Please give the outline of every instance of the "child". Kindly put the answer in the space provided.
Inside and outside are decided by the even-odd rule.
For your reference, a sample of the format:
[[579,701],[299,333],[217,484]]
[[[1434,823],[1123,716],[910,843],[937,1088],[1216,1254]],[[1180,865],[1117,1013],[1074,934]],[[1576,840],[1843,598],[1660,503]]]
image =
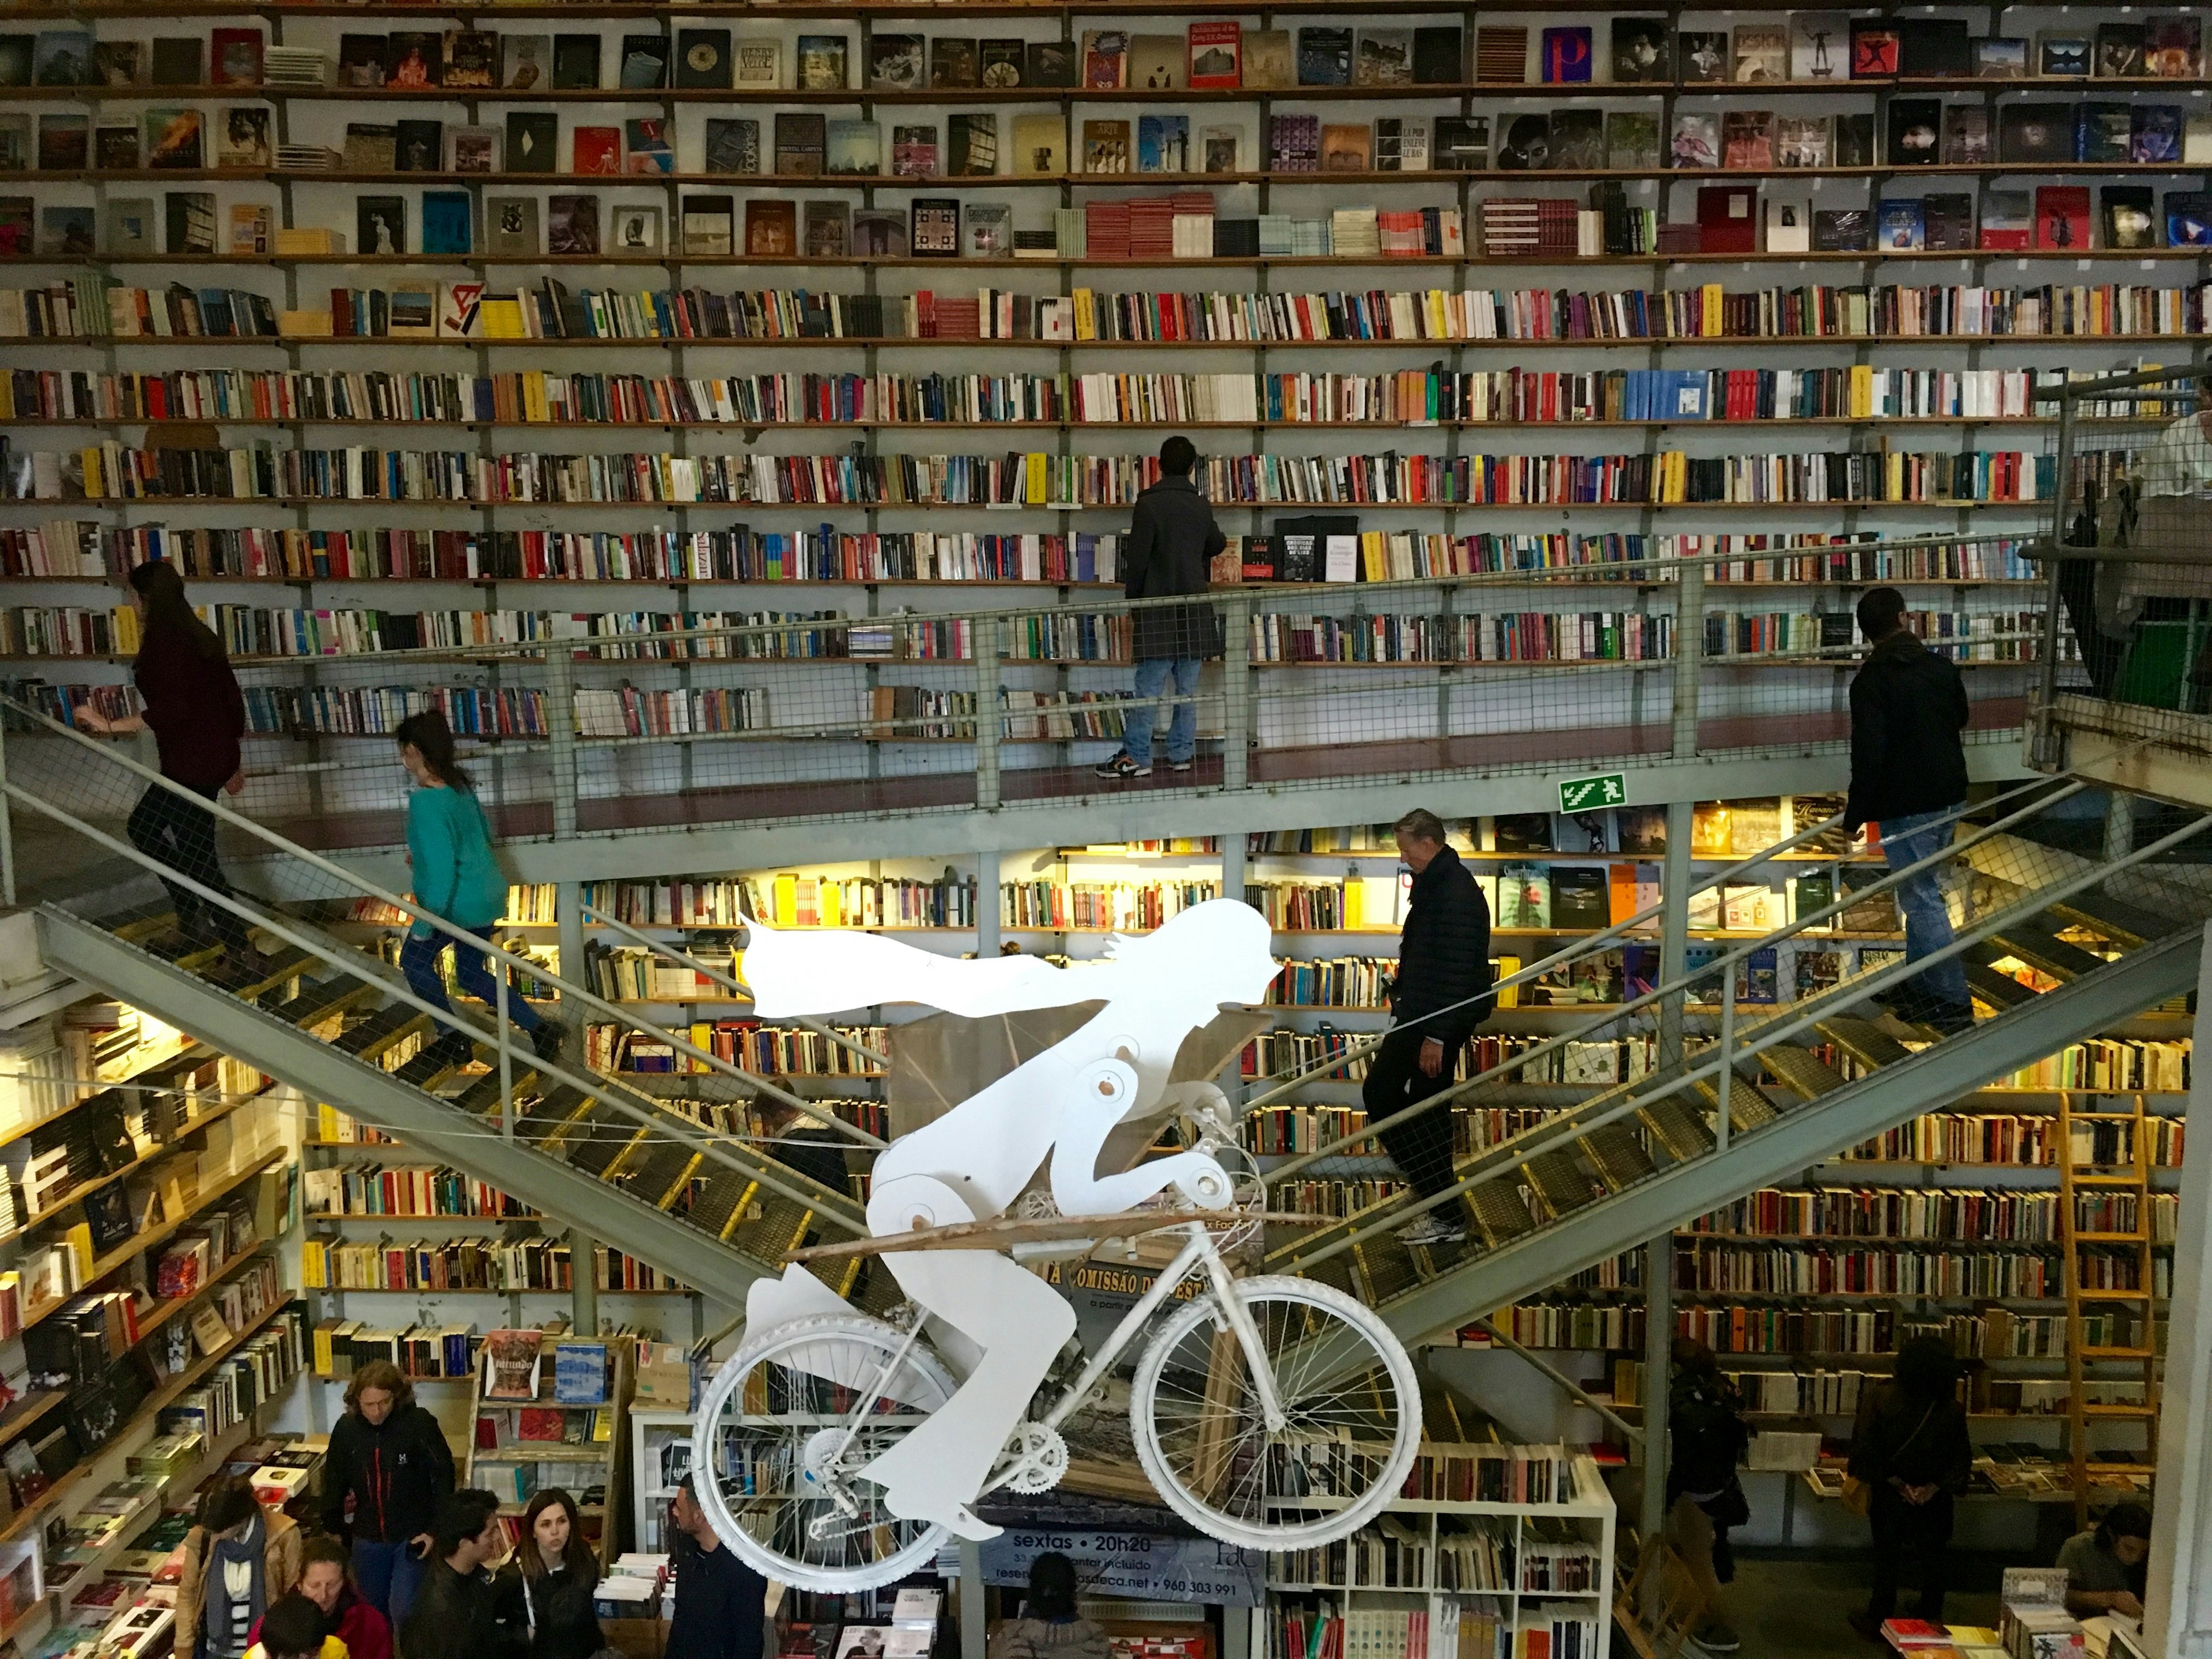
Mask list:
[[[493,857],[489,828],[468,775],[455,758],[453,737],[441,713],[430,711],[407,717],[395,732],[403,763],[416,785],[408,801],[407,836],[415,896],[422,908],[489,942],[507,902],[507,884]],[[410,988],[425,1001],[451,1012],[439,972],[439,958],[450,944],[455,950],[455,980],[465,992],[495,1007],[499,990],[481,949],[459,944],[419,919],[412,925],[402,949],[399,965]],[[532,1009],[509,979],[507,1015],[528,1036],[539,1060],[553,1062],[560,1052],[563,1030]],[[465,1034],[441,1024],[442,1036],[431,1051],[441,1060],[460,1066],[473,1057],[473,1045]]]
[[324,1634],[324,1618],[319,1609],[305,1596],[295,1592],[283,1596],[272,1604],[261,1624],[259,1640],[247,1653],[246,1659],[349,1659],[349,1650],[338,1636]]

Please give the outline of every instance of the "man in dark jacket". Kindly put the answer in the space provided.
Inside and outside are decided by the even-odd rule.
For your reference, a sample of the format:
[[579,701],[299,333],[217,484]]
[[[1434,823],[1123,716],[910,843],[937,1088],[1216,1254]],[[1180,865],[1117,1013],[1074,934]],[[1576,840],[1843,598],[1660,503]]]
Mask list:
[[674,1611],[665,1642],[665,1659],[762,1659],[767,1579],[738,1558],[716,1534],[696,1500],[692,1477],[687,1476],[680,1484],[669,1509],[676,1589]]
[[[1488,1013],[1490,913],[1474,878],[1447,841],[1444,827],[1436,814],[1417,808],[1394,826],[1401,857],[1414,874],[1409,909],[1402,929],[1399,967],[1390,994],[1395,1026],[1367,1062],[1362,1101],[1370,1123],[1393,1115],[1452,1086],[1455,1057]],[[1452,1184],[1453,1119],[1445,1103],[1379,1133],[1384,1148],[1423,1198],[1443,1192]],[[1455,1202],[1429,1209],[1398,1236],[1410,1244],[1442,1244],[1463,1239],[1462,1206]]]
[[1954,1526],[1954,1500],[1970,1483],[1972,1454],[1966,1410],[1956,1396],[1957,1364],[1943,1339],[1924,1334],[1911,1338],[1899,1349],[1891,1382],[1863,1393],[1846,1472],[1869,1488],[1869,1519],[1873,1550],[1873,1580],[1869,1607],[1851,1620],[1862,1634],[1878,1641],[1881,1625],[1894,1614],[1900,1580],[1910,1567],[1921,1587],[1917,1618],[1941,1624],[1948,1585],[1948,1546]]
[[453,1459],[436,1417],[415,1401],[411,1382],[388,1360],[370,1361],[356,1371],[344,1395],[346,1409],[331,1431],[324,1469],[320,1519],[324,1532],[349,1538],[355,1572],[363,1596],[397,1630],[404,1624],[424,1572],[439,1506],[454,1489]]
[[[1851,779],[1845,811],[1848,830],[1870,821],[1878,823],[1887,862],[1894,872],[1929,858],[1952,843],[1954,821],[1948,815],[1966,799],[1967,776],[1960,735],[1970,714],[1957,665],[1930,653],[1901,623],[1906,603],[1897,589],[1884,586],[1869,590],[1856,607],[1859,628],[1874,648],[1851,683]],[[1973,1016],[1963,963],[1954,957],[1923,973],[1887,1000],[1901,1018],[1948,1033],[1972,1028]],[[1921,960],[1954,942],[1943,885],[1937,866],[1905,880],[1894,890],[1905,920],[1907,961]]]
[[[1141,778],[1151,775],[1155,705],[1171,676],[1176,701],[1170,726],[1164,759],[1169,771],[1188,772],[1194,765],[1196,734],[1196,696],[1202,659],[1215,653],[1212,608],[1194,605],[1150,607],[1133,613],[1134,700],[1126,709],[1123,749],[1097,769],[1098,777],[1112,779]],[[1198,456],[1191,441],[1179,434],[1167,439],[1160,452],[1161,477],[1136,501],[1124,562],[1125,594],[1131,600],[1204,592],[1209,585],[1212,560],[1226,544],[1208,504],[1189,477]]]
[[505,1595],[486,1565],[507,1552],[507,1539],[498,1516],[499,1499],[489,1491],[465,1489],[448,1495],[441,1504],[434,1528],[433,1559],[400,1635],[399,1650],[409,1659],[520,1659],[526,1651],[527,1631],[513,1621],[508,1610],[520,1606],[520,1598]]

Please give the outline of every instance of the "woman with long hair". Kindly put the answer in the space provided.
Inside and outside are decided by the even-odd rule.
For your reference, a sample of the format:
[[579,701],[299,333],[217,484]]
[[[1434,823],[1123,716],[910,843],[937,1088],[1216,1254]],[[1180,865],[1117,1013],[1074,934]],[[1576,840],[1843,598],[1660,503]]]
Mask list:
[[[434,710],[407,716],[394,732],[403,763],[416,786],[408,800],[407,836],[415,899],[426,909],[489,943],[507,904],[507,884],[495,860],[489,827],[469,775],[455,757],[453,736],[442,714]],[[404,942],[398,963],[411,989],[426,1002],[451,1012],[439,969],[440,959],[449,945],[454,949],[455,980],[464,992],[496,1007],[499,988],[481,947],[462,945],[418,918]],[[509,979],[508,1018],[529,1036],[534,1051],[544,1061],[557,1058],[562,1035],[560,1025],[538,1015]],[[474,1051],[467,1036],[441,1023],[442,1035],[434,1050],[441,1060],[465,1065]]]
[[184,1547],[184,1567],[178,1583],[174,1627],[174,1659],[242,1659],[252,1644],[252,1634],[270,1605],[291,1589],[301,1573],[301,1537],[296,1524],[279,1510],[266,1510],[257,1501],[250,1480],[234,1476],[216,1485],[203,1497]]
[[[153,730],[162,775],[207,800],[244,787],[240,741],[246,725],[242,695],[221,638],[194,613],[175,567],[163,561],[138,564],[128,574],[128,594],[140,623],[140,647],[132,667],[144,714],[111,720],[88,708],[78,710],[77,723],[91,732],[118,737]],[[130,815],[126,830],[133,844],[150,858],[226,897],[232,890],[219,865],[215,815],[185,795],[155,784],[149,787]],[[178,928],[194,943],[220,943],[234,966],[256,966],[246,921],[234,910],[207,902],[183,884],[163,878],[175,904]]]
[[599,1568],[584,1534],[578,1505],[563,1488],[541,1488],[523,1512],[523,1534],[516,1551],[514,1565],[531,1659],[589,1659],[606,1645],[592,1604]]

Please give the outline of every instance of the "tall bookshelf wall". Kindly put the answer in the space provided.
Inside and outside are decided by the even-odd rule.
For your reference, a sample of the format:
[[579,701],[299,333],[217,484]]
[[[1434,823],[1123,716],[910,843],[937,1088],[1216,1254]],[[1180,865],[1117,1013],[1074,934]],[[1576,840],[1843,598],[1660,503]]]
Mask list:
[[[249,85],[0,86],[0,113],[28,120],[32,161],[43,117],[137,125],[149,110],[198,110],[207,166],[35,171],[0,179],[0,195],[29,202],[32,252],[9,261],[0,288],[76,284],[87,306],[75,337],[0,340],[0,363],[92,383],[17,381],[4,424],[26,489],[40,494],[88,445],[328,450],[349,445],[447,454],[464,470],[522,452],[683,458],[1038,453],[1052,465],[1102,456],[1120,465],[1071,509],[1060,479],[1004,505],[386,501],[332,499],[340,487],[258,484],[258,498],[0,501],[0,528],[27,530],[64,518],[93,527],[88,563],[18,562],[21,606],[106,608],[112,592],[89,574],[133,555],[106,532],[154,526],[356,533],[538,530],[1113,536],[1142,465],[1169,428],[1195,428],[1201,448],[1224,469],[1235,457],[1620,457],[1632,477],[1668,455],[1709,463],[1770,448],[1774,453],[2013,457],[2046,496],[2052,434],[2046,407],[1977,372],[2091,373],[2172,354],[2176,337],[2202,332],[2205,249],[2166,246],[2166,199],[2203,185],[2211,141],[2200,51],[2159,65],[2179,73],[2105,80],[2039,77],[2045,35],[2094,40],[2100,23],[2142,21],[2142,13],[2015,4],[1947,8],[1972,36],[2026,42],[2025,73],[1976,78],[1971,52],[1956,78],[1918,77],[1923,58],[1900,58],[1903,75],[1812,79],[1790,10],[1646,9],[1616,20],[1541,8],[992,4],[410,6],[398,18],[342,4],[224,5],[210,2],[9,7],[9,29],[38,41],[87,29],[103,43],[193,38],[204,77],[224,69],[212,31],[260,31],[262,66]],[[860,418],[786,423],[773,410],[647,403],[632,422],[563,422],[557,433],[505,403],[433,420],[179,407],[213,430],[155,429],[141,406],[104,414],[56,400],[82,392],[99,410],[99,377],[222,369],[307,375],[1177,376],[1164,405],[1078,412],[1014,402],[915,421],[874,406]],[[1415,28],[1458,30],[1456,67],[1425,64],[1438,84],[1144,88],[1018,84],[896,91],[869,83],[881,41],[1019,39],[1028,47],[1067,46],[1081,68],[1085,36],[1100,29],[1186,40],[1186,30],[1237,19],[1256,76],[1257,31],[1291,30],[1297,75],[1297,29],[1352,30],[1353,58]],[[926,291],[946,333],[892,338],[865,318],[823,339],[340,337],[321,332],[333,288],[427,284],[434,313],[481,283],[489,296],[537,291],[549,279],[578,294],[773,289],[883,301],[901,316]],[[1540,483],[1534,503],[1391,501],[1411,486],[1389,481],[1357,513],[1362,530],[1650,538],[1911,532],[2004,534],[2039,530],[2047,510],[2014,483],[1930,475],[1909,489],[1926,500],[1585,501],[1570,507]],[[409,612],[499,609],[709,610],[765,602],[856,613],[1073,598],[1095,561],[1055,580],[1049,562],[1028,584],[942,580],[796,583],[645,580],[555,587],[540,580],[390,575],[206,580],[194,592],[210,604]],[[980,289],[1035,298],[1204,292],[1236,296],[1498,292],[1491,317],[1387,325],[1389,337],[1298,342],[975,340],[958,332]],[[1213,231],[1188,230],[1208,258],[1106,252],[1104,221],[1044,258],[778,253],[746,251],[745,212],[756,200],[902,210],[918,198],[1005,204],[1013,233],[1042,233],[1092,208],[1177,196],[1210,206]],[[1504,166],[1524,118],[1596,112],[1649,118],[1663,149],[1678,117],[1765,111],[1784,122],[1826,121],[1826,164],[1700,168],[1592,163],[1517,173]],[[2176,162],[1960,161],[1906,166],[1888,138],[1916,99],[1981,112],[1995,147],[2004,110],[2087,101],[2181,111]],[[1670,383],[1632,405],[1577,392],[1433,419],[1426,377],[1615,372],[1836,370],[1834,412],[1687,419]],[[1330,125],[1482,118],[1490,135],[1481,170],[1300,169],[1271,153],[1277,116],[1312,116]],[[364,169],[344,162],[347,125],[495,129],[503,145],[510,115],[551,115],[556,171],[492,173]],[[1775,252],[1783,207],[1858,211],[1931,193],[1966,194],[1979,212],[1966,251]],[[1992,192],[2078,185],[2154,191],[2153,240],[2142,249],[2106,246],[2100,225],[2065,246],[1983,247]],[[409,25],[443,47],[440,32],[472,25],[503,39],[499,86],[418,88],[338,85],[344,38]],[[163,293],[171,283],[257,295],[282,332],[270,337],[118,337],[90,308],[104,283]],[[1536,198],[1589,210],[1594,189],[1614,187],[1658,252],[1504,253],[1503,228],[1486,231],[1484,204]],[[1656,24],[1661,36],[1763,27],[1782,32],[1781,79],[1624,81],[1615,52]],[[1674,337],[1568,340],[1458,337],[1556,331],[1530,321],[1528,296],[1665,290],[1698,314],[1677,318]],[[1084,124],[1182,116],[1200,166],[1210,131],[1237,133],[1237,166],[1224,173],[1097,173]],[[776,172],[779,114],[875,122],[883,171],[866,178]],[[1705,294],[1741,295],[1802,289],[1865,289],[1875,308],[1835,337],[1779,339],[1771,321],[1745,325]],[[894,178],[895,127],[933,123],[949,161],[956,116],[994,114],[999,170],[992,175]],[[1385,258],[1360,241],[1364,228],[1334,216],[1376,206],[1456,213],[1464,243],[1453,252]],[[2049,304],[1952,321],[1886,319],[1882,290],[1932,286],[2055,291]],[[1999,556],[1959,580],[1914,584],[1913,603],[1931,611],[2007,611],[2033,604],[2018,560]],[[679,47],[726,29],[740,57],[772,44],[776,84],[732,88],[689,84]],[[587,33],[599,41],[604,85],[517,87],[525,42]],[[73,649],[19,635],[10,665],[28,676],[110,684],[124,676],[104,647]],[[578,128],[642,123],[621,164],[655,167],[659,138],[673,170],[582,173],[574,162]],[[593,195],[599,203],[603,251],[549,254],[552,196]],[[709,171],[707,122],[759,122],[757,177]],[[730,253],[684,251],[685,203],[727,196],[738,221]],[[199,192],[213,214],[217,252],[174,252],[167,240],[168,197]],[[467,252],[423,252],[425,191],[465,202]],[[1551,82],[1549,28],[1586,27],[1595,62],[1589,82]],[[1717,245],[1747,221],[1732,217],[1695,236],[1702,191],[1747,187],[1749,251]],[[265,111],[267,161],[223,167],[230,109]],[[946,763],[938,750],[903,744],[840,750],[839,765],[909,771]],[[1033,174],[1012,141],[1017,120],[1057,118],[1063,137],[1057,165]],[[350,754],[326,738],[304,747],[286,731],[254,744],[257,770]],[[397,198],[405,232],[391,253],[363,252],[362,202]],[[845,49],[843,79],[800,85],[802,36],[836,36]],[[1254,377],[1364,377],[1357,386],[1323,385],[1317,411],[1297,389],[1279,419]],[[495,242],[494,202],[533,204],[539,240],[515,252]],[[642,53],[672,59],[670,88],[615,85],[632,35]],[[1231,225],[1308,226],[1297,252],[1228,251],[1244,245]],[[1268,532],[1279,518],[1311,509],[1222,501],[1232,534]],[[1061,690],[1101,690],[1120,684],[1111,664],[1036,670]],[[2109,285],[2170,291],[2166,310],[2110,309],[2093,290]],[[1846,165],[1830,117],[1867,116],[1875,153]],[[615,252],[629,210],[657,213],[657,252]],[[117,204],[150,204],[149,247],[121,248]],[[267,242],[231,253],[234,209],[268,209]],[[1882,383],[1901,402],[1853,404],[1854,368],[1907,378]],[[253,683],[294,684],[311,677],[296,660],[255,667]],[[63,250],[70,209],[89,211],[89,252]],[[858,671],[778,665],[778,686]],[[319,171],[283,147],[320,147],[341,163]],[[1724,72],[1766,77],[1776,71],[1754,52]],[[1087,762],[1113,738],[1079,739],[1066,757]],[[678,684],[681,670],[641,669],[641,683]],[[320,68],[279,63],[285,51],[321,53]],[[1482,30],[1525,30],[1516,49]]]

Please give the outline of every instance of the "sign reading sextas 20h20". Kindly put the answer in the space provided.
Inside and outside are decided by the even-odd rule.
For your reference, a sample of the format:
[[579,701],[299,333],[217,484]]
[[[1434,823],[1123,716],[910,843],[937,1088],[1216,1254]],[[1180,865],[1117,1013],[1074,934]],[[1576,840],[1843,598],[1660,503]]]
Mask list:
[[1558,786],[1559,809],[1563,813],[1573,813],[1625,804],[1625,774],[1615,773],[1562,781]]

